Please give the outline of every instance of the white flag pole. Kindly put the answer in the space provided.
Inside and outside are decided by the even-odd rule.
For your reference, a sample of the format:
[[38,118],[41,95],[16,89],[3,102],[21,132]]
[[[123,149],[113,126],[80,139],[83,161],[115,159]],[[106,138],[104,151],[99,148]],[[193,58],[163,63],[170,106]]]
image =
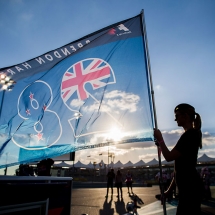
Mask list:
[[[143,31],[144,41],[145,49],[146,51],[147,65],[149,76],[150,85],[152,100],[153,109],[154,119],[155,127],[157,130],[157,122],[156,111],[155,104],[154,93],[152,79],[151,68],[150,63],[150,59],[149,55],[148,46],[147,36],[145,20],[144,15],[144,10],[142,9],[141,11]],[[162,197],[164,194],[164,187],[162,175],[162,168],[161,161],[160,150],[162,150],[158,147],[157,146],[158,156],[159,163],[160,175],[161,193]],[[166,205],[165,200],[164,198],[163,205],[163,209],[164,215],[166,215]]]

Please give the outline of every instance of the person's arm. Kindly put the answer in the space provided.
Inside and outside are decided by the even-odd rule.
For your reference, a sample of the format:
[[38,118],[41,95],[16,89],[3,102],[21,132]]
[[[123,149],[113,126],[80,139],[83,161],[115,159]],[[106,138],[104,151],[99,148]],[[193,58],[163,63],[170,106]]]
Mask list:
[[170,151],[167,147],[165,143],[161,133],[159,129],[154,129],[154,136],[156,139],[156,141],[161,149],[163,155],[167,162],[172,161],[178,158],[179,156],[180,158],[181,153],[176,149],[175,148],[175,147]]
[[181,153],[176,149],[175,148],[175,147],[170,151],[167,147],[164,141],[165,140],[163,140],[159,142],[159,145],[161,149],[163,155],[167,162],[169,162],[175,160],[179,157],[180,157]]

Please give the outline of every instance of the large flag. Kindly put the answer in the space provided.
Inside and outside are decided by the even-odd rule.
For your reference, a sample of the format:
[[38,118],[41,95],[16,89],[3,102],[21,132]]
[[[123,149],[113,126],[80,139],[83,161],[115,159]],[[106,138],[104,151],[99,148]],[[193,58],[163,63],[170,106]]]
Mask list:
[[[82,149],[100,147],[110,144],[153,141],[153,109],[150,91],[150,87],[143,29],[142,14],[119,22],[95,32],[64,46],[22,63],[5,68],[0,69],[2,88],[0,96],[0,168],[17,164],[30,162],[57,156]],[[6,90],[13,87],[12,91]]]

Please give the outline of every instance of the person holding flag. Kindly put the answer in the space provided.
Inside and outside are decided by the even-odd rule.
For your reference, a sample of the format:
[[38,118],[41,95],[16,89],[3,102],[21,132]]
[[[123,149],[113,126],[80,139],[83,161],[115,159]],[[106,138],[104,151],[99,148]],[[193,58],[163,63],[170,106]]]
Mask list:
[[179,126],[184,128],[184,132],[176,144],[171,151],[167,147],[161,133],[159,129],[154,129],[154,136],[156,140],[156,144],[161,150],[164,157],[167,161],[175,161],[174,176],[168,190],[164,192],[164,197],[168,197],[175,185],[176,184],[178,188],[179,197],[179,201],[177,209],[177,215],[195,214],[196,215],[201,214],[202,185],[201,179],[196,169],[197,160],[198,154],[198,150],[202,148],[201,118],[199,114],[195,112],[195,108],[188,104],[183,103],[176,106],[174,110],[175,116],[175,120]]

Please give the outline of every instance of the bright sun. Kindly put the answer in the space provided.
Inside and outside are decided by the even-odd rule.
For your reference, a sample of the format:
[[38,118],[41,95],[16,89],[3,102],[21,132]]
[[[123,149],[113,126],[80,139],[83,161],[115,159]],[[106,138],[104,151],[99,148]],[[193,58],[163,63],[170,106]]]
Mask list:
[[116,128],[118,127],[113,127],[110,131],[108,135],[108,138],[114,141],[120,141],[122,139],[123,135],[123,134],[121,130],[122,129]]

